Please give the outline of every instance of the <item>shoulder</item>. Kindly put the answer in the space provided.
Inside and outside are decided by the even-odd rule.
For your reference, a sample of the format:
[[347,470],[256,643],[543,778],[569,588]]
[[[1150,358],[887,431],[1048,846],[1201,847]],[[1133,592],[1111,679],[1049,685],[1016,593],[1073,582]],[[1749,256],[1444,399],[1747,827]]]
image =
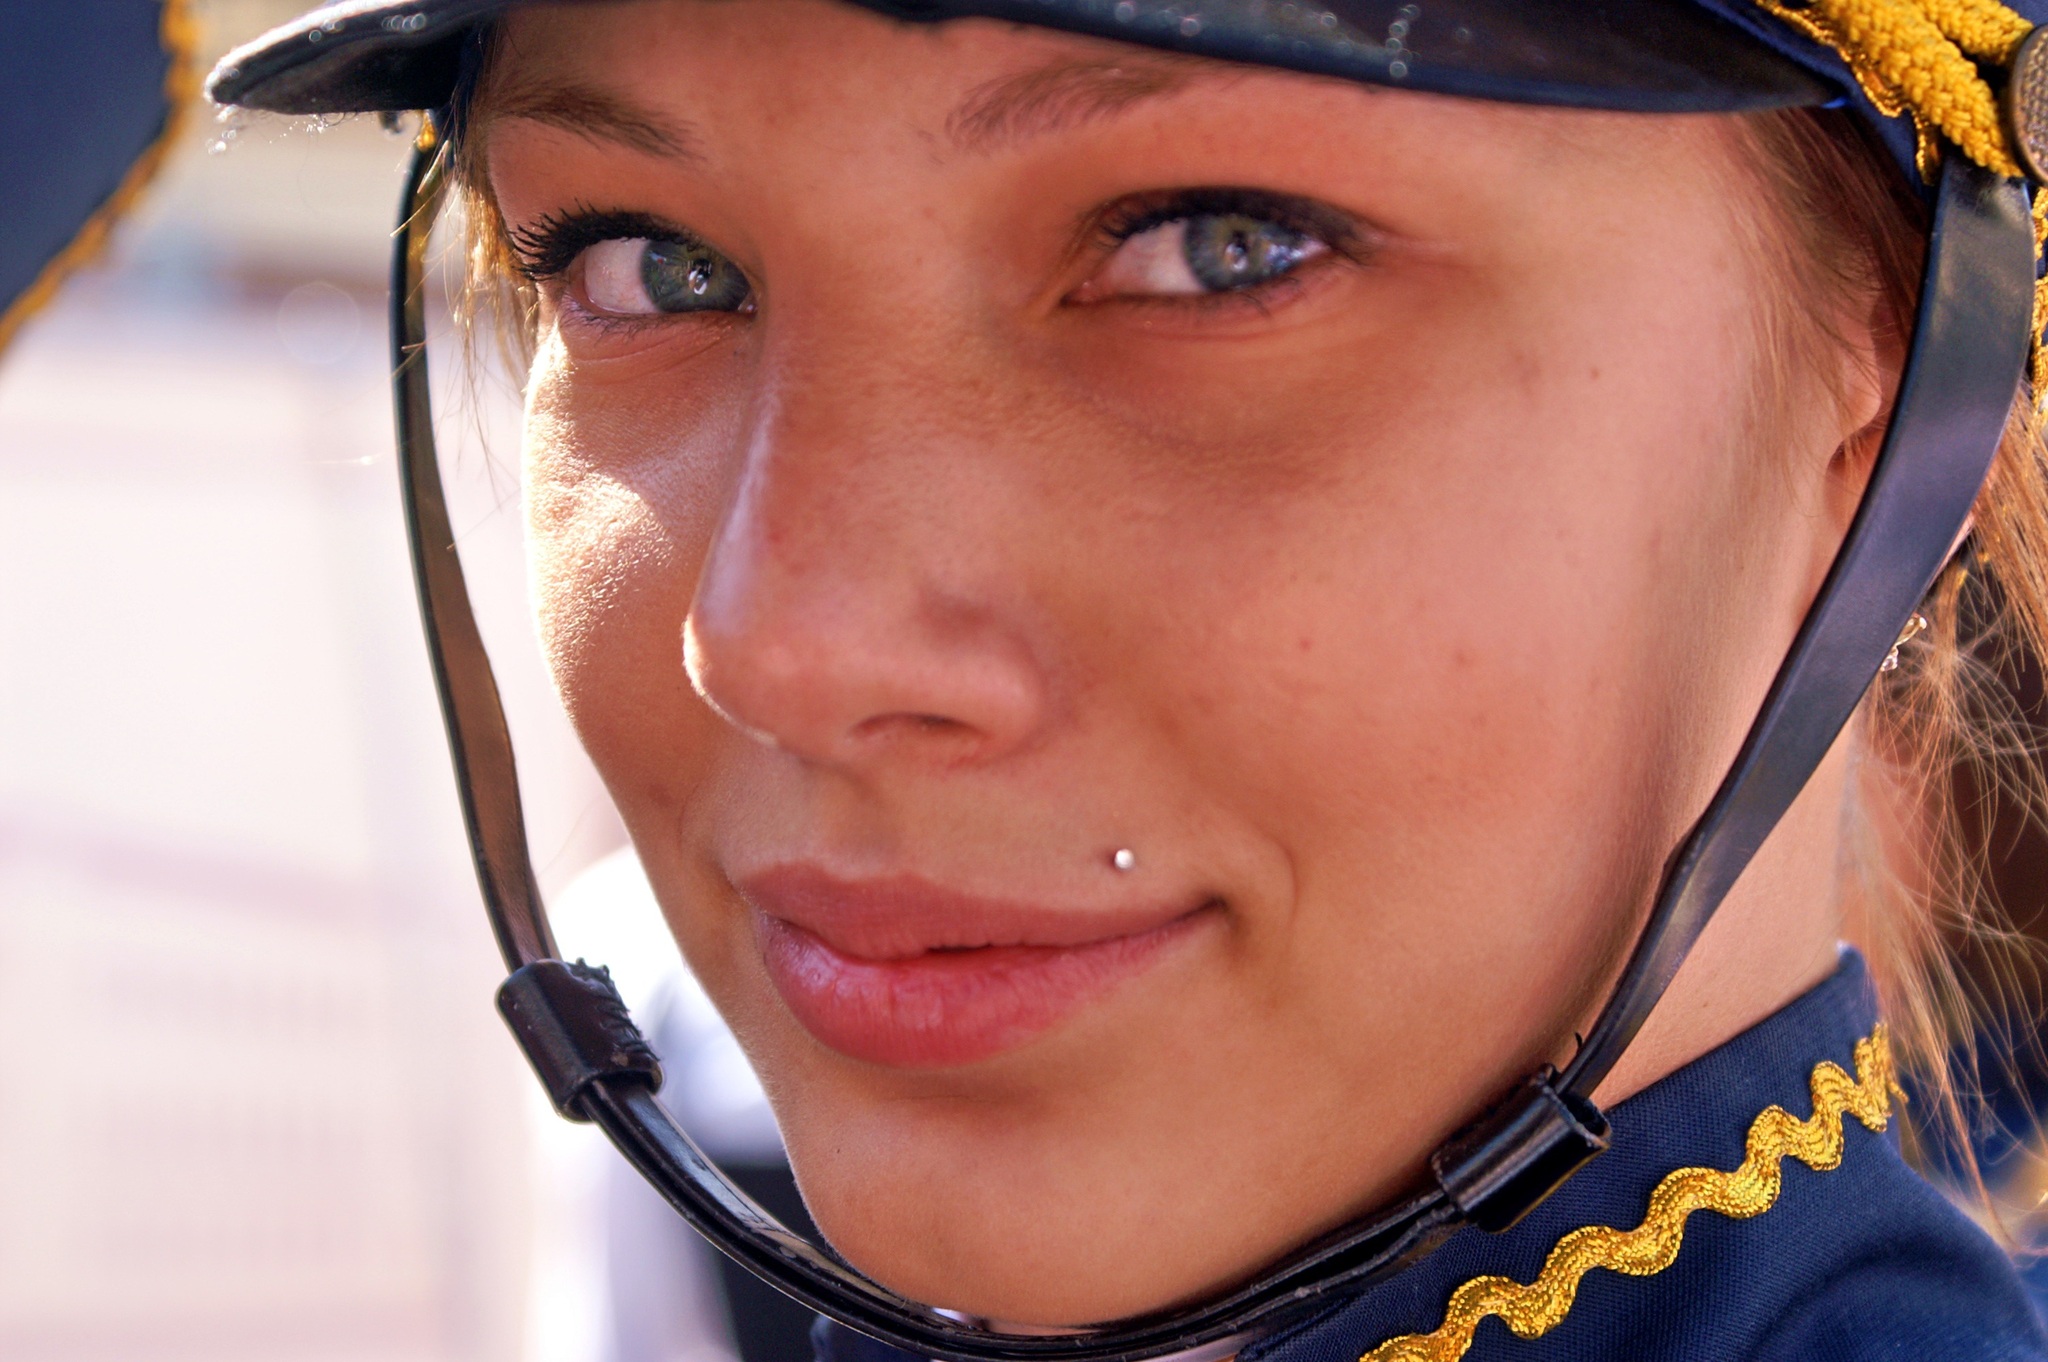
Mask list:
[[1752,1362],[1875,1362],[1879,1359],[1941,1358],[1946,1362],[2048,1362],[2048,1339],[2008,1257],[1994,1242],[1930,1186],[1916,1178],[1898,1180],[1890,1213],[1857,1238],[1856,1251],[1835,1260],[1829,1273],[1792,1299],[1763,1333]]
[[2048,1352],[2032,1319],[2008,1309],[2008,1301],[1990,1300],[1975,1292],[1950,1293],[1937,1274],[1907,1270],[1861,1274],[1804,1303],[1779,1322],[1752,1357],[1752,1362],[1877,1362],[1881,1359],[1942,1359],[1946,1362],[2045,1362]]

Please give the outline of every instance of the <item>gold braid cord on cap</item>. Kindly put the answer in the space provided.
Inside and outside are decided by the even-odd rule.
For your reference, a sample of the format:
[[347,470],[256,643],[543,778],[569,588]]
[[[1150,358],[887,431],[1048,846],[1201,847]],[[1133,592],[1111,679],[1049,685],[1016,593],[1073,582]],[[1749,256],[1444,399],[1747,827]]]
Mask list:
[[1471,1278],[1452,1293],[1443,1324],[1433,1333],[1397,1336],[1366,1353],[1360,1362],[1454,1362],[1467,1353],[1481,1319],[1496,1315],[1521,1339],[1539,1338],[1563,1321],[1572,1307],[1580,1281],[1594,1267],[1634,1276],[1651,1276],[1671,1266],[1680,1251],[1686,1220],[1694,1211],[1708,1209],[1739,1220],[1760,1215],[1776,1203],[1782,1186],[1781,1160],[1790,1155],[1818,1172],[1836,1168],[1844,1157],[1844,1114],[1852,1115],[1872,1132],[1886,1129],[1897,1087],[1886,1028],[1880,1024],[1854,1051],[1855,1079],[1831,1062],[1820,1063],[1811,1074],[1812,1115],[1802,1122],[1778,1106],[1768,1107],[1751,1123],[1743,1163],[1731,1172],[1695,1167],[1670,1172],[1655,1188],[1642,1223],[1628,1232],[1595,1225],[1570,1232],[1553,1248],[1534,1282],[1524,1285],[1502,1275]]
[[[2032,318],[2032,341],[2029,364],[2029,374],[2032,390],[2032,401],[2037,412],[2048,407],[2048,341],[2044,341],[2044,333],[2048,333],[2048,274],[2036,280]],[[2032,220],[2036,259],[2039,263],[2048,253],[2048,188],[2036,190],[2032,196]]]
[[1872,104],[1887,117],[1910,115],[1918,132],[1920,170],[1931,181],[1938,155],[1934,132],[1944,135],[1976,163],[2013,178],[2024,173],[2012,151],[1998,97],[1977,66],[1978,61],[2005,67],[2033,25],[1994,0],[1758,0],[1757,6],[1838,53],[1849,66]]
[[[1834,51],[1847,63],[1870,102],[1886,117],[1911,116],[1918,137],[1917,159],[1922,178],[1932,183],[1939,159],[1939,133],[1977,164],[2010,178],[2024,176],[1998,96],[1978,64],[2008,69],[2034,24],[1996,0],[1754,0],[1758,7]],[[2037,284],[2029,374],[2037,406],[2048,405],[2048,345],[2043,345],[2043,329],[2048,326],[2048,278]],[[2033,194],[2037,260],[2048,237],[2048,189],[2037,188]]]

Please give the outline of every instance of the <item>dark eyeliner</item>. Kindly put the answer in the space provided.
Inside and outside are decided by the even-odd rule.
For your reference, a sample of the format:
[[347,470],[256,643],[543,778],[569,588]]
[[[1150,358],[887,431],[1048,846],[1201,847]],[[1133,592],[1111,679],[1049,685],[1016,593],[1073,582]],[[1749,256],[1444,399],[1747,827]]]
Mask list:
[[1106,245],[1112,247],[1153,228],[1194,217],[1217,215],[1243,215],[1313,237],[1341,254],[1356,256],[1369,244],[1370,237],[1351,216],[1326,204],[1300,197],[1260,190],[1228,187],[1206,187],[1136,194],[1110,205],[1098,218],[1094,229]]
[[507,233],[520,273],[534,283],[560,278],[582,252],[606,240],[637,238],[695,246],[702,244],[696,236],[674,224],[643,213],[606,211],[581,206],[558,213],[548,213],[533,223],[509,229]]

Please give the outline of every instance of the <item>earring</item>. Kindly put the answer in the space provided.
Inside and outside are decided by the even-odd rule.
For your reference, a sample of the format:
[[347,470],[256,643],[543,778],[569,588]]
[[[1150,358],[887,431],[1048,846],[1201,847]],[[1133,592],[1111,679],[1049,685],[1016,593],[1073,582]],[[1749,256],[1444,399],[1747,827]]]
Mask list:
[[1133,870],[1136,864],[1135,854],[1130,849],[1117,849],[1111,857],[1111,864],[1117,871],[1127,873]]
[[1895,671],[1900,663],[1900,650],[1928,628],[1930,623],[1923,614],[1916,612],[1910,617],[1889,653],[1879,667],[1880,674]]

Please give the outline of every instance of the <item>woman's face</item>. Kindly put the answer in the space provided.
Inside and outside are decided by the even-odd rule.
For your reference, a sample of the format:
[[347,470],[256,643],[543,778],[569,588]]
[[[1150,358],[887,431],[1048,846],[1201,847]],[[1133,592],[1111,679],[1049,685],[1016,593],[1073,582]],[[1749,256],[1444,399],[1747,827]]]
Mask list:
[[1628,941],[1661,861],[1729,758],[1838,533],[1825,471],[1844,430],[1827,402],[1782,420],[1763,406],[1757,202],[1731,121],[1519,110],[1210,63],[984,21],[915,28],[816,0],[527,9],[511,23],[481,103],[488,182],[545,298],[524,443],[540,622],[563,697],[625,817],[684,951],[762,1071],[816,1220],[853,1263],[918,1299],[1016,1322],[1073,1323],[1154,1307],[1225,1281],[1401,1187],[1435,1143],[1523,1073],[1568,1053]]

